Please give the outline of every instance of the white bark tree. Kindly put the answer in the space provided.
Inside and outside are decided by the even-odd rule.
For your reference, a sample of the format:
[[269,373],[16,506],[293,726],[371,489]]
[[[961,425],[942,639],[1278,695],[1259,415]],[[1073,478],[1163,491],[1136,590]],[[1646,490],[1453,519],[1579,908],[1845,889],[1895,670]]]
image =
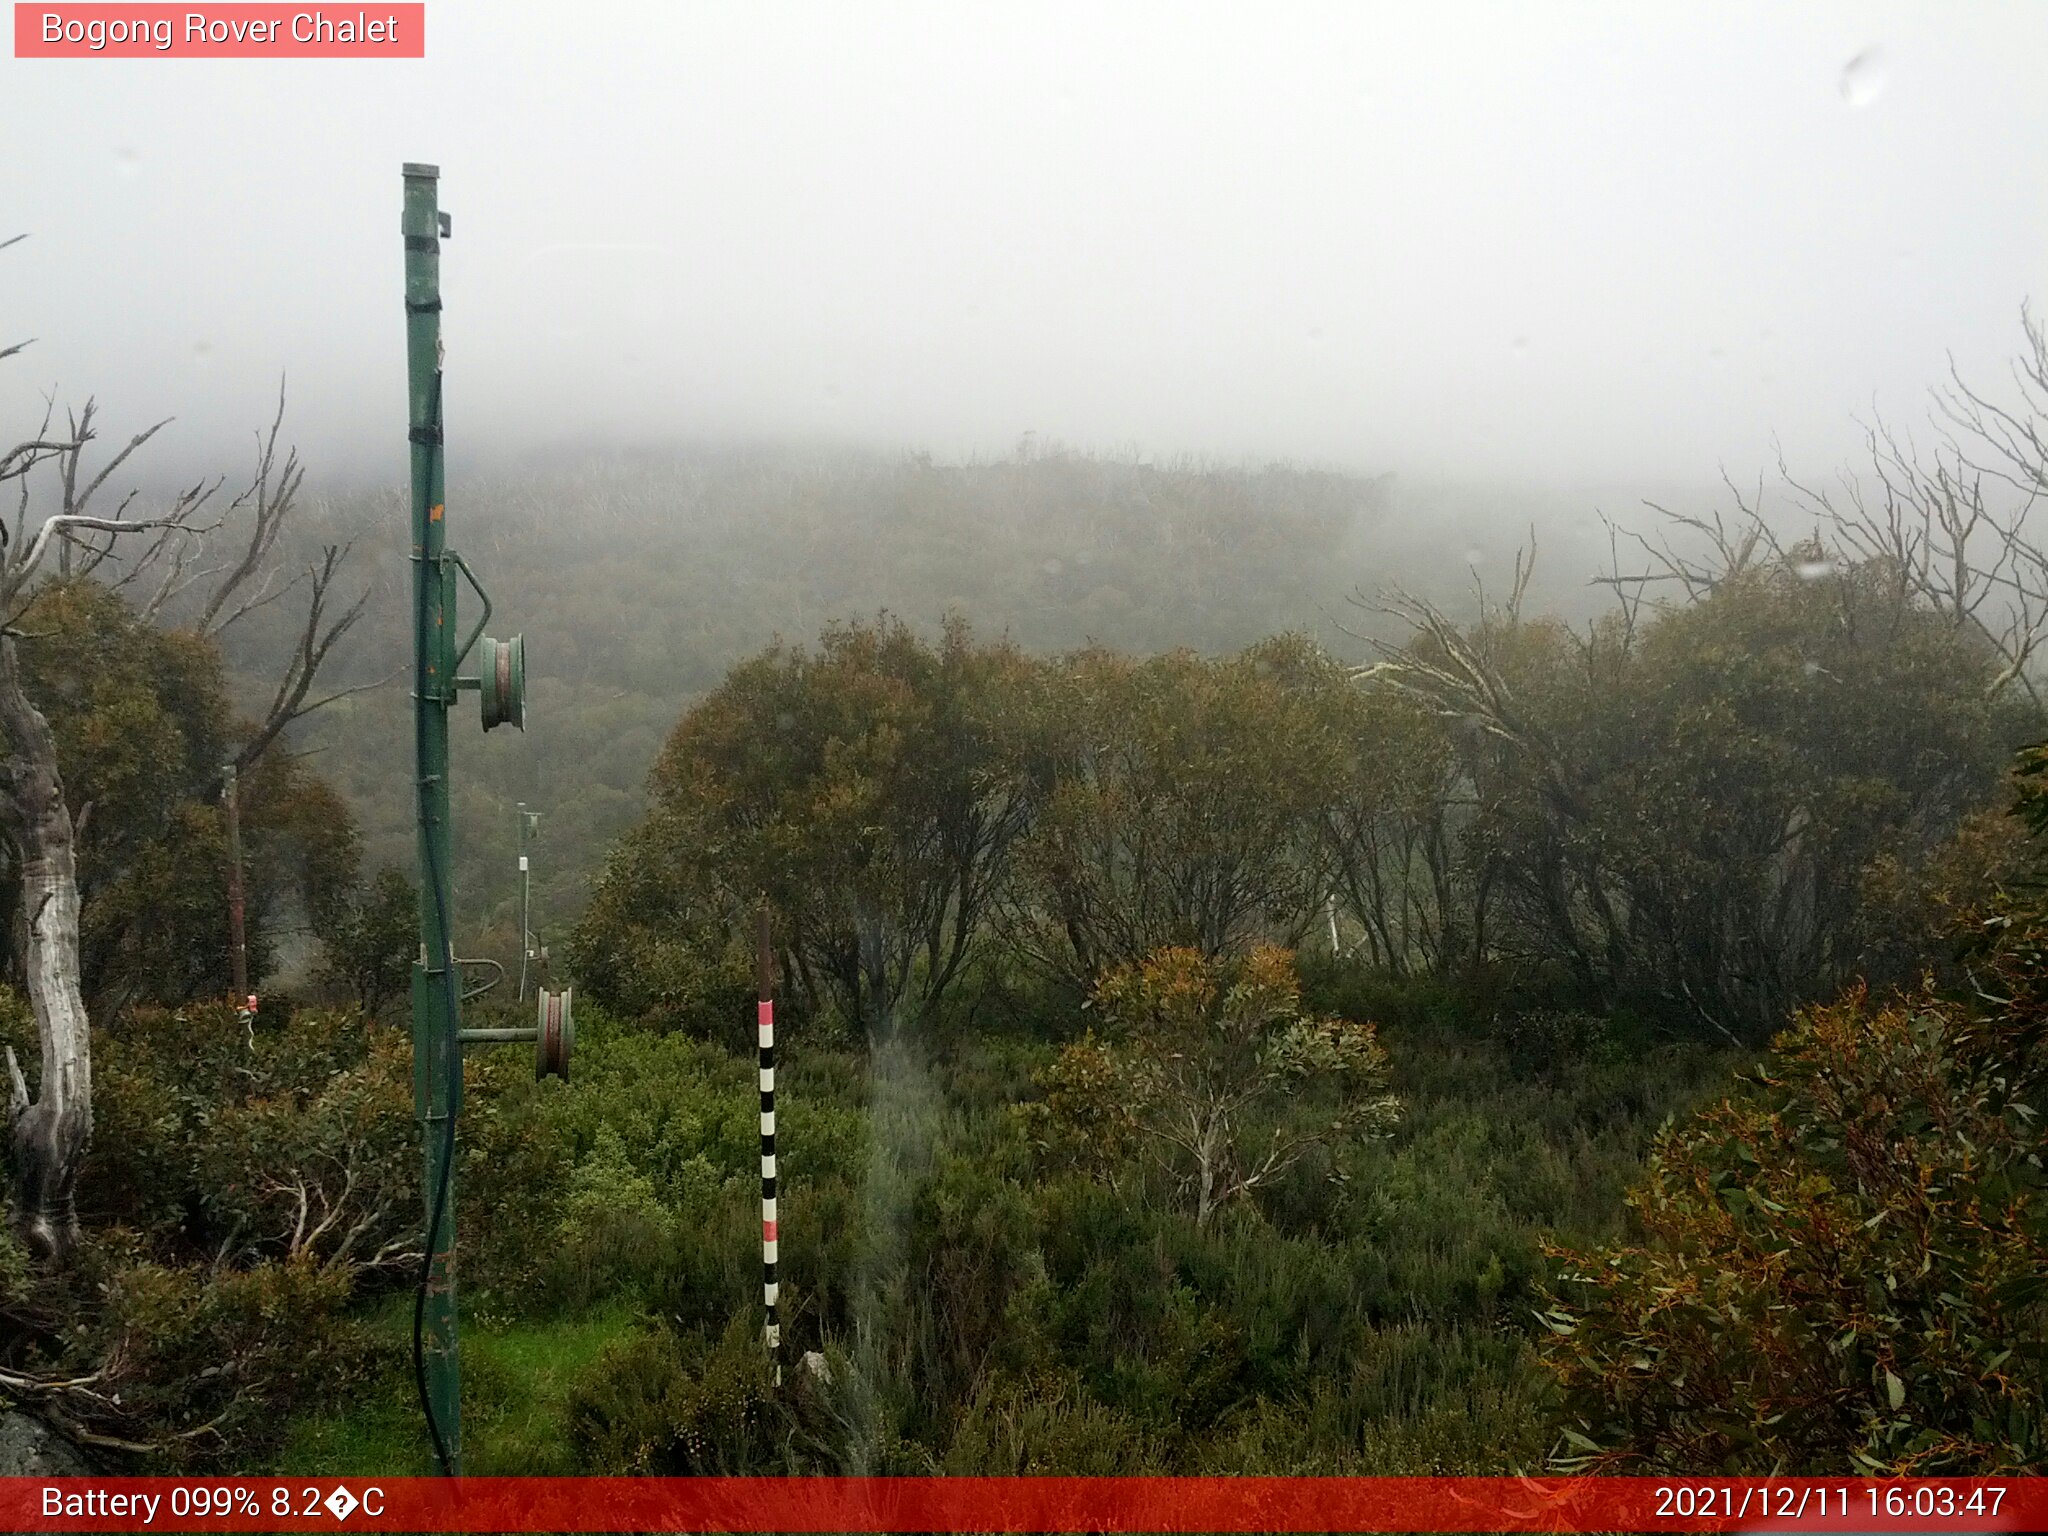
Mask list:
[[[92,1129],[90,1035],[78,964],[79,902],[75,852],[77,828],[64,794],[54,733],[22,685],[17,623],[24,603],[53,545],[68,548],[79,537],[120,535],[151,528],[197,533],[194,521],[207,496],[197,490],[179,497],[165,516],[131,521],[68,510],[47,516],[31,538],[19,520],[12,534],[0,526],[0,730],[8,754],[0,770],[0,829],[10,839],[21,882],[19,952],[40,1045],[40,1074],[33,1096],[12,1047],[6,1052],[9,1081],[8,1122],[13,1163],[15,1222],[33,1254],[62,1259],[78,1238],[75,1188]],[[0,454],[0,479],[22,479],[47,459],[76,464],[76,454],[91,437],[89,407],[59,440],[44,433]],[[81,506],[118,463],[157,429],[138,435],[80,496],[71,477],[64,484],[65,507]]]
[[[11,1047],[6,1052],[15,1223],[33,1254],[62,1261],[77,1241],[76,1185],[92,1133],[90,1026],[80,975],[77,842],[90,805],[74,813],[66,800],[54,733],[23,686],[18,646],[34,638],[18,628],[34,590],[50,574],[74,580],[106,574],[112,587],[135,592],[138,612],[160,621],[186,597],[194,616],[181,627],[213,639],[242,616],[306,587],[306,612],[272,701],[236,755],[236,769],[250,767],[292,722],[358,688],[314,697],[314,681],[333,648],[363,615],[368,592],[337,609],[335,583],[349,554],[348,546],[327,546],[300,574],[286,578],[276,549],[304,476],[294,451],[276,459],[284,402],[281,387],[277,417],[260,441],[254,482],[214,522],[201,522],[222,482],[199,483],[175,495],[159,515],[131,519],[132,491],[106,516],[91,510],[94,498],[121,466],[168,422],[139,432],[94,473],[87,473],[84,453],[97,436],[93,400],[53,431],[54,405],[33,435],[0,452],[0,487],[14,481],[19,492],[12,527],[0,523],[0,833],[8,840],[22,887],[17,947],[40,1048],[40,1071],[33,1089]],[[250,530],[219,565],[208,566],[209,534],[246,519]],[[57,481],[52,509],[36,511],[31,484],[42,477]],[[219,781],[193,788],[203,798],[218,793]],[[29,343],[0,346],[3,361]]]

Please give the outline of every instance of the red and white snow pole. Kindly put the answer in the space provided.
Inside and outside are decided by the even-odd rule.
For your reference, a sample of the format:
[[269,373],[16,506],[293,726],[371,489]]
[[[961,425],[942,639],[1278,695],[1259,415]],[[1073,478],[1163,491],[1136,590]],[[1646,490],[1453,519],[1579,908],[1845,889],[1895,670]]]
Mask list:
[[761,1140],[761,1175],[764,1342],[775,1367],[775,1384],[781,1384],[779,1315],[777,1184],[775,1124],[775,1067],[773,986],[774,974],[769,913],[765,901],[759,909],[757,925],[757,1002]]

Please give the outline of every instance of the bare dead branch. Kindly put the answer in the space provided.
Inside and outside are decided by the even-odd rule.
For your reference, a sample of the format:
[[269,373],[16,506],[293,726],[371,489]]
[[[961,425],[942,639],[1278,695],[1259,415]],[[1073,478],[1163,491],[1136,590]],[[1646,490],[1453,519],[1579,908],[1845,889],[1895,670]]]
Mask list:
[[0,455],[0,480],[17,478],[26,474],[45,459],[75,451],[83,446],[82,442],[70,439],[55,440],[36,438],[17,444]]
[[11,598],[18,593],[38,568],[52,540],[65,537],[72,528],[116,533],[127,533],[154,528],[185,527],[183,523],[172,517],[134,521],[119,521],[101,518],[57,515],[47,519],[29,547],[0,574],[0,592]]
[[[1776,480],[1797,515],[1813,519],[1813,534],[1789,546],[1765,512],[1763,486],[1750,493],[1724,477],[1734,512],[1696,515],[1648,502],[1665,529],[1658,537],[1610,528],[1611,569],[1596,580],[1616,592],[1630,627],[1646,594],[1660,586],[1696,602],[1730,577],[1766,564],[1797,568],[1801,576],[1850,572],[1890,582],[1896,614],[1917,604],[1983,643],[1997,660],[1986,685],[1993,696],[2014,688],[2041,704],[2032,664],[2048,645],[2048,550],[2031,532],[2031,513],[2048,492],[2048,329],[2023,308],[2026,347],[2014,367],[2015,402],[1996,401],[1968,384],[1951,362],[1949,382],[1932,391],[1934,436],[1923,440],[1874,413],[1865,424],[1861,473],[1844,469],[1831,485],[1800,477],[1777,450]],[[1624,542],[1644,557],[1624,570],[1619,553]]]
[[214,636],[261,603],[255,600],[230,609],[242,587],[261,574],[292,511],[305,475],[294,448],[288,449],[281,467],[277,461],[277,448],[286,406],[286,386],[281,378],[276,412],[266,434],[259,434],[257,466],[250,487],[234,500],[230,513],[248,505],[254,516],[243,552],[208,597],[193,627],[201,636]]
[[291,723],[334,701],[377,684],[341,690],[309,702],[313,684],[333,648],[361,618],[371,596],[367,588],[331,619],[328,608],[335,579],[350,553],[351,545],[328,546],[305,574],[311,592],[299,638],[264,718],[236,757],[238,770],[250,767]]

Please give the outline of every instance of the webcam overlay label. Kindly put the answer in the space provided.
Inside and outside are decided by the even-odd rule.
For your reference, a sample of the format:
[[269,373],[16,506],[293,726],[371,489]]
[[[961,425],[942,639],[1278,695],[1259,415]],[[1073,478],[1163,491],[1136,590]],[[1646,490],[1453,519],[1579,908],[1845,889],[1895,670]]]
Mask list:
[[14,4],[14,51],[16,58],[424,58],[425,3],[386,3],[364,8],[258,3],[183,5],[159,4],[38,4]]
[[1923,1532],[1962,1533],[2048,1529],[2048,1478],[1866,1479],[1679,1477],[1284,1478],[1234,1477],[806,1477],[337,1479],[0,1478],[0,1530],[61,1531],[724,1532],[958,1533],[1171,1532]]

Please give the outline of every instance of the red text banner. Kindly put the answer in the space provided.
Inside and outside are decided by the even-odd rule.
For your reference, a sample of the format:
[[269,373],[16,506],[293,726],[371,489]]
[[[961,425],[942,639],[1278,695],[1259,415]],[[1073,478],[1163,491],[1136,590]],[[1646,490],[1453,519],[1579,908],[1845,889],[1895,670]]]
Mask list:
[[242,1477],[210,1479],[0,1479],[0,1529],[18,1531],[767,1532],[1106,1532],[1859,1531],[1982,1532],[2048,1529],[2048,1478],[1910,1480],[1657,1478],[630,1478],[310,1479]]

